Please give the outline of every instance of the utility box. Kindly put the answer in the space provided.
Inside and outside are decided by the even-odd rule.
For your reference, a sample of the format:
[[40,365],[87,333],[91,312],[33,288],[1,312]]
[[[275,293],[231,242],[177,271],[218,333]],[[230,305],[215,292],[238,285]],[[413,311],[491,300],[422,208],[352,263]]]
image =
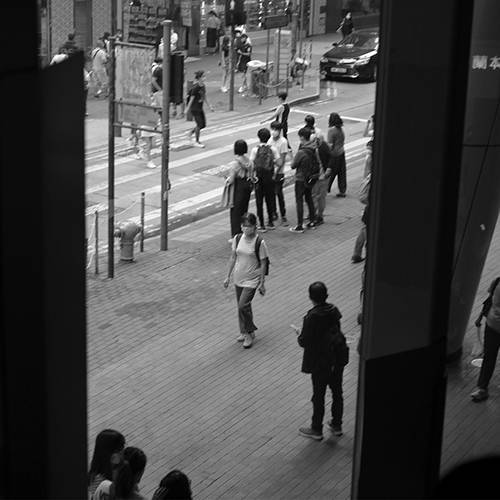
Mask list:
[[292,57],[292,34],[291,30],[277,29],[274,33],[274,62],[273,80],[276,85],[282,80],[285,87],[284,79],[289,77],[289,71],[287,75],[287,67],[289,67]]

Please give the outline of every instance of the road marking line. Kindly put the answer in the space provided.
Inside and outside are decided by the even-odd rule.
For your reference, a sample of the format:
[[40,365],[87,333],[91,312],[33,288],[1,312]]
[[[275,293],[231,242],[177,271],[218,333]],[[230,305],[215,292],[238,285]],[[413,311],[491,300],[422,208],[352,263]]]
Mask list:
[[[223,189],[223,185],[217,188],[173,204],[169,208],[169,213],[177,212],[186,208],[203,202],[206,198],[206,193],[212,193],[211,197],[221,196]],[[351,152],[346,155],[346,160],[354,159],[363,154],[363,151],[359,143],[359,139],[346,144],[345,148]],[[117,199],[124,200],[137,198],[143,192],[150,195],[161,192],[161,183],[138,192],[129,194]],[[173,188],[183,185],[198,181],[203,178],[203,173],[197,173],[192,175],[183,177],[173,184]],[[97,210],[101,212],[107,209],[107,201],[93,206],[88,207],[85,212],[86,217],[92,214]],[[162,213],[159,209],[145,214],[145,219],[150,219],[152,213],[155,213],[154,218],[158,217],[157,213]],[[291,162],[285,163],[285,174],[290,171]],[[125,176],[126,180],[122,182],[116,182],[116,184],[120,184],[124,182],[128,182],[132,176]],[[362,142],[366,142],[366,138],[362,138]],[[142,174],[149,174],[149,171]],[[351,145],[356,144],[356,146]]]
[[314,112],[310,111],[305,111],[297,108],[291,107],[290,110],[290,112],[294,112],[303,114],[308,115],[312,115],[319,116],[319,113]]
[[367,121],[367,119],[356,118],[356,117],[341,116],[342,119],[352,121],[358,122],[362,122],[366,123]]

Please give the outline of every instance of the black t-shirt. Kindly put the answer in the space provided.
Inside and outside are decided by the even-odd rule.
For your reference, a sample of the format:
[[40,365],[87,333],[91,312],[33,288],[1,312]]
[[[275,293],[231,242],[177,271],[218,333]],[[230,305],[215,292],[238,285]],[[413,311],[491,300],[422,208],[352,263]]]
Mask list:
[[192,96],[194,98],[190,110],[194,112],[203,110],[203,104],[205,97],[205,86],[196,82],[191,89],[188,94],[188,103]]

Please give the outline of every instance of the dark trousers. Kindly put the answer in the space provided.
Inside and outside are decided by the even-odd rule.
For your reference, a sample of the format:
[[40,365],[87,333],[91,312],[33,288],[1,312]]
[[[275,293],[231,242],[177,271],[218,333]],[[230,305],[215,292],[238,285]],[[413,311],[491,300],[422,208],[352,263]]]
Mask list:
[[234,191],[234,199],[233,206],[230,210],[231,236],[234,236],[241,232],[241,216],[247,212],[251,193],[251,188],[247,180],[236,177],[235,180]]
[[312,195],[312,189],[309,187],[307,187],[304,181],[295,181],[295,194],[297,217],[297,225],[302,226],[303,224],[303,203],[304,198],[308,207],[309,213],[309,221],[314,223],[315,217],[315,210]]
[[257,211],[257,215],[261,226],[265,226],[265,223],[263,211],[263,204],[265,200],[269,222],[272,222],[275,209],[275,203],[274,182],[271,177],[267,179],[261,177],[255,187],[255,196]]
[[497,331],[486,325],[484,335],[484,349],[483,360],[480,372],[477,386],[482,389],[487,389],[495,368],[497,358],[500,347],[500,332]]
[[344,153],[341,155],[336,157],[332,157],[332,174],[329,179],[328,188],[328,192],[331,192],[331,187],[336,177],[338,185],[339,193],[345,194],[347,188],[346,177],[346,164],[345,155]]
[[[284,179],[284,174],[278,174],[274,182],[275,193],[278,203],[280,211],[281,217],[286,217],[286,210],[283,191]],[[277,216],[276,205],[276,200],[275,203],[275,213]]]
[[253,321],[253,314],[251,304],[257,289],[252,288],[235,286],[238,309],[238,314],[240,333],[253,333],[257,328]]
[[332,426],[341,426],[343,414],[343,393],[342,388],[343,374],[344,366],[334,367],[332,371],[328,373],[312,373],[311,376],[313,388],[313,395],[311,400],[313,405],[312,428],[317,431],[322,432],[323,421],[325,410],[325,395],[327,386],[330,387],[332,394],[332,404],[331,408],[332,422]]

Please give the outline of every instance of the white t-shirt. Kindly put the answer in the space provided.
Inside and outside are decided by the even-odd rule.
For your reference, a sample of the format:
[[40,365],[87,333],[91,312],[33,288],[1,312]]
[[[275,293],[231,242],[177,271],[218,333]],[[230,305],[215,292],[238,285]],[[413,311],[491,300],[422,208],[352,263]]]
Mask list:
[[92,60],[92,66],[95,71],[101,71],[106,69],[106,65],[108,57],[104,49],[98,47],[93,50],[91,54]]
[[[280,159],[283,154],[288,154],[288,141],[284,137],[280,135],[276,141],[272,136],[267,143],[267,144],[276,149]],[[283,174],[285,166],[284,162],[278,169],[277,174]]]
[[[236,245],[237,236],[233,237],[232,250],[236,252],[236,260],[234,270],[234,284],[240,287],[257,288],[260,280],[261,270],[255,252],[257,234],[249,240],[243,235],[241,235],[237,248]],[[262,263],[263,258],[268,258],[268,254],[267,247],[263,238],[259,250],[259,257]]]

